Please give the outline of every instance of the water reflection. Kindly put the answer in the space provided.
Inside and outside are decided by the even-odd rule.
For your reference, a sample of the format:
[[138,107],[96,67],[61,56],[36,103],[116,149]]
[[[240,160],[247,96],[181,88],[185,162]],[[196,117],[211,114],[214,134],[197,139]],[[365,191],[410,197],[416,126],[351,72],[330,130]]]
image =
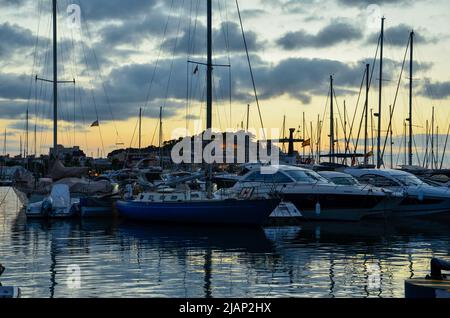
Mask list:
[[[2,283],[21,286],[25,297],[260,297],[403,297],[404,280],[414,276],[423,276],[427,273],[430,257],[449,258],[450,222],[407,220],[401,222],[321,223],[304,223],[294,226],[259,229],[249,228],[195,227],[148,225],[116,221],[81,220],[75,221],[52,221],[26,220],[21,212],[17,212],[17,203],[13,195],[4,206],[0,207],[0,261],[9,268]],[[66,271],[69,265],[78,265],[81,271],[81,287],[71,290]]]

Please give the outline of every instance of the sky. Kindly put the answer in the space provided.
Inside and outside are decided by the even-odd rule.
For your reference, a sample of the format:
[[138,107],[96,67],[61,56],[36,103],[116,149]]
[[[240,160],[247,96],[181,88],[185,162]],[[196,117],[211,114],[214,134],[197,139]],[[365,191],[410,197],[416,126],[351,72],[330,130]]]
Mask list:
[[[444,0],[374,0],[370,1],[336,0],[248,0],[239,2],[264,128],[281,128],[285,116],[286,127],[300,128],[304,112],[308,136],[312,135],[309,126],[312,121],[314,137],[318,119],[324,121],[323,148],[327,147],[327,133],[329,125],[329,77],[334,76],[339,137],[343,136],[343,106],[345,101],[349,126],[356,111],[353,137],[357,136],[364,96],[357,102],[366,62],[375,68],[369,98],[369,108],[378,111],[378,62],[373,65],[380,29],[380,16],[386,17],[382,106],[383,136],[388,126],[389,105],[393,104],[410,31],[415,30],[414,97],[413,120],[418,152],[422,152],[426,121],[430,120],[434,106],[441,152],[450,122],[450,63],[450,30],[447,26],[450,3]],[[192,0],[58,0],[59,79],[77,82],[60,84],[59,141],[66,146],[79,145],[89,154],[105,153],[127,146],[137,146],[137,123],[139,108],[143,109],[142,142],[144,146],[158,141],[158,117],[161,106],[163,111],[164,140],[169,139],[176,128],[187,128],[191,132],[205,116],[205,67],[201,65],[194,72],[196,65],[187,61],[205,62],[206,46],[206,1]],[[52,140],[51,122],[52,100],[51,83],[35,81],[36,74],[39,78],[51,79],[51,0],[0,0],[0,129],[7,132],[7,153],[18,153],[20,136],[24,139],[26,109],[29,108],[29,153],[47,153]],[[246,120],[247,104],[250,104],[250,126],[259,129],[261,122],[256,104],[236,7],[235,0],[213,0],[213,24],[214,77],[214,126],[217,130],[236,129]],[[408,116],[409,57],[407,58],[395,107],[393,124],[395,148],[402,152],[403,123]],[[89,127],[97,119],[100,127]]]

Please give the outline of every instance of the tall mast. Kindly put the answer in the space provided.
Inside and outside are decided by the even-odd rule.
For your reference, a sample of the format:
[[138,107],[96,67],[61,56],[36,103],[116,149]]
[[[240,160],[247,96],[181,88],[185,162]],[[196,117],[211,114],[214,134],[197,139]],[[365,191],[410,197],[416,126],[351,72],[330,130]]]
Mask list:
[[7,137],[7,131],[5,128],[4,136],[4,140],[3,151],[4,157],[6,157],[7,151],[6,152]]
[[412,112],[413,102],[413,62],[414,54],[413,56],[414,50],[414,32],[413,30],[410,34],[410,80],[409,87],[410,85],[409,98],[409,143],[408,147],[409,161],[409,165],[412,166],[413,162],[413,148],[412,150],[413,144],[413,116]]
[[333,77],[331,74],[330,79],[330,128],[330,163],[334,163],[334,152],[335,154],[334,148],[335,144],[334,137],[334,112],[333,93]]
[[[212,61],[212,6],[212,0],[207,0],[207,112],[206,116],[207,118],[206,129],[208,130],[212,129],[212,105],[213,101],[212,90],[212,72],[213,68]],[[207,171],[207,191],[208,197],[212,197],[212,166],[208,164]]]
[[58,107],[57,103],[58,95],[57,88],[58,80],[57,75],[58,77],[57,62],[57,0],[53,0],[53,59],[53,143],[54,155],[57,159],[57,154],[58,138],[57,134],[58,128]]
[[385,20],[384,16],[381,20],[381,24],[380,47],[380,53],[379,88],[379,98],[378,121],[378,125],[377,148],[377,169],[381,168],[382,164],[381,151],[381,137],[382,115],[382,99],[383,77],[383,67],[384,33],[384,24]]
[[[393,131],[392,124],[390,124],[390,132],[389,130],[390,138],[390,166],[392,170],[393,168],[393,135]],[[389,108],[390,114],[392,114],[392,105],[390,105]]]
[[163,108],[161,107],[160,106],[159,124],[159,147],[160,155],[159,153],[160,159],[160,165],[162,169],[163,167],[163,153],[162,149],[163,139],[163,129],[162,116],[162,112]]
[[139,138],[138,136],[139,140],[139,150],[141,150],[141,146],[142,146],[141,142],[142,134],[142,108],[140,108],[139,111]]
[[28,156],[29,146],[29,111],[27,108],[26,113],[26,132],[25,149],[25,158],[29,157]]
[[[303,128],[303,133],[302,131],[303,136],[303,140],[306,140],[306,125],[305,116],[305,112],[303,112],[303,124],[302,122]],[[301,147],[303,148],[303,159],[304,159],[306,154],[305,153],[305,147]]]
[[435,123],[435,109],[433,105],[432,110],[432,114],[431,133],[431,169],[433,169],[434,168],[435,156],[434,137],[435,137],[434,133]]
[[207,115],[206,113],[207,119],[207,124],[206,128],[211,130],[212,126],[212,72],[213,68],[212,63],[212,0],[207,0]]
[[369,85],[369,81],[370,65],[366,63],[366,93],[365,108],[364,112],[365,116],[365,128],[364,149],[364,164],[367,165],[368,163],[368,156],[367,158],[368,150],[368,113]]
[[249,130],[249,120],[250,108],[250,104],[248,104],[247,107],[247,116],[246,129],[247,133]]
[[[347,113],[346,106],[346,102],[344,99],[344,128],[344,132],[345,148],[347,144]],[[347,158],[345,158],[344,161],[345,164],[347,164]],[[345,149],[344,150],[346,153]]]

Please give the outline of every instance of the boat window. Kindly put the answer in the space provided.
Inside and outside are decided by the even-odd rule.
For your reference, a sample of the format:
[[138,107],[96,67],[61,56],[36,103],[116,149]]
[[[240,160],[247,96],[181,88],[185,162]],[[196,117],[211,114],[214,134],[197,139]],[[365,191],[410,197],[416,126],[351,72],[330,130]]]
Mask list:
[[144,195],[141,195],[140,198],[140,200],[143,200],[144,199]]
[[393,178],[394,178],[400,183],[404,186],[419,186],[425,184],[420,179],[413,175],[394,175]]
[[173,196],[172,195],[171,200],[176,200],[179,198],[177,196]]
[[265,175],[265,182],[270,183],[292,183],[292,180],[287,176],[280,172],[278,172],[274,174],[269,174]]
[[365,175],[361,177],[358,180],[365,184],[369,184],[378,187],[398,187],[399,185],[398,183],[393,180],[387,178],[382,176],[376,175]]
[[161,201],[164,201],[166,197],[163,195],[161,195],[160,198]]
[[326,182],[328,181],[316,173],[312,171],[302,170],[288,170],[290,171],[285,172],[297,182],[309,183]]
[[263,175],[259,172],[253,172],[247,178],[246,177],[244,181],[249,182],[264,182],[265,180],[265,175]]
[[357,185],[359,184],[358,181],[350,177],[333,177],[335,178],[331,178],[331,181],[336,184],[339,185]]
[[192,193],[191,198],[199,198],[199,194],[193,194]]
[[154,199],[155,198],[151,195],[149,195],[148,198],[148,200],[153,201]]

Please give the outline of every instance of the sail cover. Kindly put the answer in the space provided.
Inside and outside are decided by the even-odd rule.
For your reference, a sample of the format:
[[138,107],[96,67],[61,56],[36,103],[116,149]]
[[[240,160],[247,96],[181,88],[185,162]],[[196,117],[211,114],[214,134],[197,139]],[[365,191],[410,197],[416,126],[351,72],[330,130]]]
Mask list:
[[83,167],[66,167],[60,162],[62,161],[57,160],[52,167],[49,172],[48,177],[53,179],[55,181],[65,178],[82,178],[80,177],[85,176],[88,174],[89,168]]

